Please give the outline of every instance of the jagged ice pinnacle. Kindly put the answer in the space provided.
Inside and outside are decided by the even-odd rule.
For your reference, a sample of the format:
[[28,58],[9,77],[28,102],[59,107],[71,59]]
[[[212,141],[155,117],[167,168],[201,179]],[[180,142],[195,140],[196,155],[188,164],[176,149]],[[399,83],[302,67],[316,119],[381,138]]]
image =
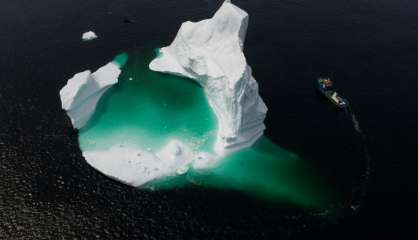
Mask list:
[[150,69],[157,71],[179,75],[196,80],[203,87],[210,105],[218,118],[218,132],[214,149],[218,155],[223,156],[243,148],[250,146],[262,135],[265,128],[264,121],[267,110],[266,106],[258,93],[258,84],[252,76],[252,72],[246,61],[243,51],[249,16],[246,12],[234,5],[229,1],[225,1],[221,7],[212,18],[195,23],[189,21],[182,24],[174,40],[170,46],[160,49],[160,55],[150,63]]

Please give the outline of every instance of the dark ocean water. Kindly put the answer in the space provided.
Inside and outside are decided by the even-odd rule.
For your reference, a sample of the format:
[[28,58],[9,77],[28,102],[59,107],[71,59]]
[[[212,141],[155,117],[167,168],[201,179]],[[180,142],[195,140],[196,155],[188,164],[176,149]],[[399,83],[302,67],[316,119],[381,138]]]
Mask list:
[[[152,192],[131,188],[110,180],[88,166],[82,158],[77,141],[77,135],[60,106],[58,91],[74,73],[87,69],[95,69],[112,59],[115,54],[131,50],[144,51],[169,44],[182,21],[209,18],[220,5],[221,1],[198,0],[176,1],[149,0],[99,1],[32,1],[17,0],[1,3],[0,14],[0,151],[0,239],[233,239],[310,238],[349,239],[382,235],[400,239],[413,230],[418,190],[417,165],[418,21],[418,2],[405,0],[334,0],[232,1],[251,15],[245,49],[246,56],[260,85],[260,92],[269,109],[266,135],[277,144],[309,161],[338,190],[339,198],[329,208],[335,210],[335,216],[322,218],[318,212],[264,202],[236,192],[218,191],[193,187]],[[355,131],[350,116],[336,110],[318,97],[314,89],[315,77],[332,75],[340,92],[349,99],[366,140]],[[93,29],[100,38],[90,43],[80,42],[81,33]],[[369,180],[365,181],[365,145],[370,155]],[[353,203],[362,205],[356,212],[350,208]]]

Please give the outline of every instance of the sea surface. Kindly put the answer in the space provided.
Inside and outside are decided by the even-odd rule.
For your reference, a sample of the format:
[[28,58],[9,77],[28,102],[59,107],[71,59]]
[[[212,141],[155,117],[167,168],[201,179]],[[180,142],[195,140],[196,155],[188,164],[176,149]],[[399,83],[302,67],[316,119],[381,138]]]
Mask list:
[[[418,48],[418,2],[405,0],[332,0],[232,1],[251,15],[245,47],[246,57],[260,86],[260,93],[268,107],[266,138],[284,151],[294,154],[318,174],[332,197],[322,208],[307,208],[287,202],[275,202],[252,195],[250,191],[193,185],[166,188],[158,190],[136,189],[111,180],[93,169],[82,158],[78,142],[78,134],[61,108],[58,92],[73,74],[87,69],[95,70],[122,52],[135,53],[135,57],[149,59],[153,49],[167,45],[172,41],[181,23],[187,20],[195,21],[210,17],[223,2],[216,0],[167,0],[105,1],[53,0],[33,1],[16,0],[0,3],[0,162],[0,239],[288,239],[321,237],[327,239],[347,239],[383,236],[401,239],[413,230],[418,188],[417,138]],[[348,98],[352,111],[338,111],[315,92],[315,79],[320,76],[333,78],[340,94]],[[91,42],[81,42],[81,33],[94,30],[100,38]],[[306,172],[295,171],[285,179],[305,180]],[[292,193],[301,196],[308,191],[301,188],[292,188]]]

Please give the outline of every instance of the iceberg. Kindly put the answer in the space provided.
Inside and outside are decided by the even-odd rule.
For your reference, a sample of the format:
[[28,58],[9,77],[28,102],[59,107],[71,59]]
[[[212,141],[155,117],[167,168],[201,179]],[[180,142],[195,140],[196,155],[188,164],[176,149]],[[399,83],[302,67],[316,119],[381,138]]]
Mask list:
[[113,62],[110,62],[93,73],[89,70],[88,70],[75,74],[60,91],[60,96],[62,107],[67,113],[71,120],[73,127],[77,129],[80,129],[85,126],[88,121],[92,116],[98,102],[102,96],[110,87],[118,82],[118,78],[121,72],[120,66]]
[[173,42],[169,46],[159,49],[159,55],[150,63],[149,68],[155,71],[172,74],[193,79],[199,83],[203,88],[209,103],[218,120],[218,130],[214,150],[219,157],[225,156],[231,153],[250,146],[262,135],[265,129],[264,120],[268,109],[258,93],[258,84],[252,75],[252,71],[246,60],[243,51],[249,17],[247,13],[227,0],[222,5],[212,18],[200,21],[195,23],[188,21],[182,24]]
[[[177,138],[180,136],[167,136],[168,141],[154,150],[136,143],[116,142],[104,148],[82,148],[84,157],[91,166],[109,177],[129,185],[137,187],[142,186],[156,179],[165,177],[185,174],[191,169],[207,169],[216,165],[229,154],[253,145],[263,134],[265,129],[264,120],[267,112],[267,108],[258,92],[258,84],[252,75],[252,71],[243,53],[244,43],[249,17],[247,13],[234,5],[229,1],[225,1],[213,17],[196,23],[188,22],[183,23],[171,45],[160,49],[159,54],[149,65],[150,70],[181,76],[192,79],[201,85],[207,100],[217,119],[216,135],[212,147],[204,150],[199,148],[201,139],[194,143],[189,139]],[[112,85],[117,83],[121,71],[117,64],[111,62],[93,73],[86,71],[74,75],[60,92],[62,107],[71,119],[74,128],[82,128],[92,116],[99,100],[102,96]]]
[[82,34],[82,40],[85,41],[90,41],[98,38],[98,37],[93,31],[89,31]]

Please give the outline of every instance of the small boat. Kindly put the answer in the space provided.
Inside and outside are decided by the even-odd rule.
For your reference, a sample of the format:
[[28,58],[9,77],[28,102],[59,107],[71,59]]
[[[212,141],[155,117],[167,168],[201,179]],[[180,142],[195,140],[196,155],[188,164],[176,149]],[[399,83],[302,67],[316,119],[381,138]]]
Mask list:
[[333,104],[340,108],[346,108],[348,105],[347,101],[343,98],[339,96],[335,89],[333,85],[333,82],[328,78],[318,78],[318,88],[319,92],[329,99]]

